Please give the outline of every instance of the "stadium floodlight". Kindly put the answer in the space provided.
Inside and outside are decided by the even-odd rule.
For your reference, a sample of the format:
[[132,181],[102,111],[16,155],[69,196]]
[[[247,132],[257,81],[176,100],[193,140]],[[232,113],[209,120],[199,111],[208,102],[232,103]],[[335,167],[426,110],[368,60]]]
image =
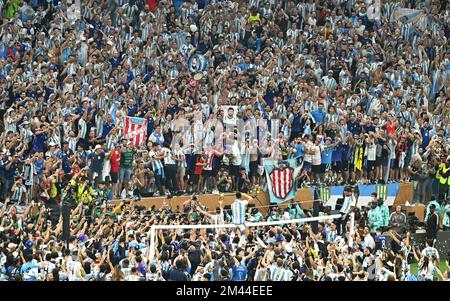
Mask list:
[[[156,230],[179,229],[225,229],[236,228],[240,226],[230,222],[229,224],[200,224],[172,225],[153,225],[150,230],[150,251],[149,260],[150,264],[151,264],[155,255],[155,244]],[[334,215],[325,215],[321,216],[304,218],[296,219],[292,219],[276,221],[254,222],[248,222],[241,226],[250,227],[269,226],[290,224],[295,223],[303,223],[307,222],[318,221],[341,218],[342,214],[336,214]],[[354,222],[353,218],[350,222]],[[350,228],[353,228],[352,224]]]

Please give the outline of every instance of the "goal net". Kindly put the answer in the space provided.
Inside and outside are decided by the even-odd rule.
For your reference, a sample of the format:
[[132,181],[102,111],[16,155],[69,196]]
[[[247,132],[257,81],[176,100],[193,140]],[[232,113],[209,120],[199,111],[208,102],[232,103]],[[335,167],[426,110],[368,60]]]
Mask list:
[[[232,224],[234,223],[222,224],[197,224],[175,225],[153,225],[150,230],[150,251],[149,258],[150,262],[153,262],[155,255],[155,242],[157,230],[178,229],[193,229],[191,230],[200,229],[233,229],[242,226],[249,228],[253,227],[283,225],[297,223],[305,223],[317,221],[317,222],[326,220],[335,219],[341,218],[341,214],[336,214],[334,215],[328,215],[296,219],[291,219],[275,221],[253,222],[248,222],[242,225]],[[352,217],[350,220],[350,234],[353,234],[354,223],[354,219]]]

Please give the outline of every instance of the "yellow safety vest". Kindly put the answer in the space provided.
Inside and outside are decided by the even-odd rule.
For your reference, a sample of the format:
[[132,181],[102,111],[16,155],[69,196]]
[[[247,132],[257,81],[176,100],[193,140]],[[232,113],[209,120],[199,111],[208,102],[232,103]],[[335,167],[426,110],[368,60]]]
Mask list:
[[448,173],[446,172],[450,169],[446,167],[445,163],[441,163],[439,166],[439,168],[436,174],[436,178],[438,179],[441,184],[446,184],[450,185],[450,177],[445,177],[442,175],[441,174],[441,170],[443,174]]
[[248,22],[250,23],[254,23],[261,20],[260,19],[259,12],[258,14],[254,16],[252,15],[251,14],[248,18]]

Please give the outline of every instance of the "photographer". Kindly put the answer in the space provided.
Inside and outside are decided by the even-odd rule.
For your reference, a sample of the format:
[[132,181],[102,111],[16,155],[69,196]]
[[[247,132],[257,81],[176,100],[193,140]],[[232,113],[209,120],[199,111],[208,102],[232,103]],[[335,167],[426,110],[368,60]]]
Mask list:
[[246,171],[245,168],[242,168],[241,167],[239,176],[237,177],[236,188],[237,190],[242,192],[247,193],[251,190],[251,183],[249,179]]
[[427,165],[423,164],[422,160],[419,155],[412,156],[411,164],[408,168],[408,170],[411,175],[414,182],[414,194],[413,203],[420,203],[422,204],[426,202],[426,192],[427,188],[426,185],[426,181],[429,176],[428,175]]
[[394,231],[398,233],[403,234],[406,232],[406,216],[402,211],[402,209],[400,205],[398,205],[395,212],[391,213],[389,220],[389,224],[393,229]]
[[447,196],[446,204],[443,209],[444,216],[442,224],[443,226],[443,230],[446,231],[450,230],[450,195],[448,198]]

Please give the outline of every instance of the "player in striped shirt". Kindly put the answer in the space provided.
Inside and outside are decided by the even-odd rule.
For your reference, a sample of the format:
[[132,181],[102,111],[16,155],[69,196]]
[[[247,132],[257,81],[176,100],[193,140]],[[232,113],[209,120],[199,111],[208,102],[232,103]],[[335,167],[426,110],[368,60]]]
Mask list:
[[[246,227],[242,226],[245,224],[246,216],[246,208],[250,200],[254,199],[253,198],[247,194],[239,192],[237,192],[235,201],[231,204],[232,218],[232,222],[237,225],[238,225],[241,230],[241,231]],[[246,200],[242,200],[242,196],[246,198]]]

